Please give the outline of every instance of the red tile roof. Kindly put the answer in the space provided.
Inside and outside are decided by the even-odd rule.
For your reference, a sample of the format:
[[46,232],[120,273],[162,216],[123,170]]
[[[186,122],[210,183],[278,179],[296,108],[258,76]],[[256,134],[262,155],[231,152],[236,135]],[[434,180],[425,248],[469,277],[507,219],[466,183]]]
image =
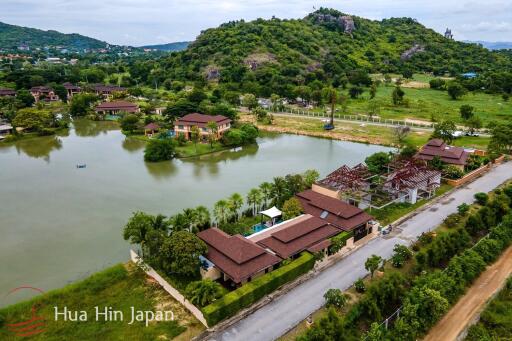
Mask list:
[[470,154],[460,147],[448,146],[443,140],[439,139],[431,139],[415,156],[415,158],[428,161],[432,160],[436,155],[444,162],[450,164],[461,165],[465,165]]
[[144,127],[146,128],[144,129],[149,130],[159,130],[160,128],[160,126],[158,124],[154,123],[150,123]]
[[30,91],[31,92],[36,93],[34,92],[41,93],[48,93],[53,91],[53,89],[45,86],[34,86],[36,87],[32,87]]
[[[359,208],[339,200],[310,190],[307,190],[296,195],[302,205],[305,212],[321,219],[343,230],[350,231],[363,224],[365,224],[374,218]],[[328,214],[324,213],[325,210]]]
[[16,95],[16,91],[12,89],[0,88],[0,96],[12,96]]
[[95,84],[91,86],[93,90],[100,93],[109,94],[116,91],[119,92],[127,91],[126,90],[126,88],[115,85]]
[[63,84],[62,84],[66,90],[70,90],[79,91],[82,89],[80,87],[72,84],[73,83],[67,82]]
[[196,234],[208,245],[208,251],[205,257],[223,272],[229,276],[235,283],[239,283],[257,273],[281,261],[278,257],[266,251],[261,247],[240,235],[231,236],[216,228],[211,228]]
[[98,111],[106,111],[115,110],[129,112],[134,112],[138,111],[138,105],[135,104],[127,101],[115,101],[111,102],[104,102],[97,106],[96,106],[95,110]]
[[284,228],[280,229],[276,232],[270,234],[270,236],[260,240],[257,243],[273,251],[280,257],[285,259],[297,254],[335,235],[340,233],[340,230],[316,217],[310,216],[304,220],[299,219],[291,222]]
[[315,253],[325,249],[331,245],[331,241],[328,239],[325,240],[320,242],[308,248],[307,251],[312,252],[310,253]]
[[213,121],[220,125],[221,124],[231,123],[230,119],[224,116],[220,115],[213,116],[211,115],[207,115],[196,113],[192,113],[184,116],[176,121],[175,125],[187,125],[185,126],[195,125],[201,127],[205,127],[208,123]]

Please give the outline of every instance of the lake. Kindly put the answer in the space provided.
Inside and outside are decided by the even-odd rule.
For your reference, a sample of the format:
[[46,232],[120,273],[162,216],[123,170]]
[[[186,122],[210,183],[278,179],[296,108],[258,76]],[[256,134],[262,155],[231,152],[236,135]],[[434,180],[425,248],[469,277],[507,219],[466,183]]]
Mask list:
[[[343,164],[356,165],[372,153],[391,150],[386,147],[293,135],[265,135],[258,139],[258,145],[201,157],[153,164],[143,162],[144,142],[125,137],[114,122],[75,121],[75,128],[63,135],[26,139],[10,145],[0,145],[0,297],[15,287],[30,285],[47,291],[75,281],[112,264],[128,260],[129,245],[122,239],[122,228],[133,211],[142,210],[153,214],[160,213],[169,216],[185,208],[201,205],[212,207],[215,202],[237,192],[245,195],[252,188],[277,176],[301,172],[312,168],[316,169],[324,176]],[[0,299],[0,306],[12,303],[22,297]],[[78,169],[76,164],[86,164],[86,168]]]

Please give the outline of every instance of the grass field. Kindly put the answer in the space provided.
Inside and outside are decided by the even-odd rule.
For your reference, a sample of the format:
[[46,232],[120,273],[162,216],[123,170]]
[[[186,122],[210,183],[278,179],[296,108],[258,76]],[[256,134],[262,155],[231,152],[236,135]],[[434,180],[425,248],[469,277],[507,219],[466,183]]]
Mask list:
[[[394,106],[391,101],[391,96],[394,89],[394,85],[388,85],[382,84],[378,89],[376,98],[380,105],[380,117],[388,119],[412,119],[430,121],[433,117],[437,120],[450,119],[459,124],[463,123],[460,117],[459,109],[463,105],[472,105],[475,109],[475,114],[481,118],[485,126],[492,121],[499,121],[503,122],[512,119],[512,101],[505,102],[500,95],[486,94],[482,92],[471,92],[464,96],[458,100],[452,100],[446,91],[435,90],[428,88],[411,88],[406,84],[402,87],[405,93],[405,97],[409,102],[409,106]],[[368,111],[368,106],[369,94],[367,88],[361,97],[357,99],[349,99],[347,107],[346,114],[366,114]],[[419,85],[425,86],[433,77],[428,75],[420,74],[415,74],[413,81]],[[342,111],[341,105],[337,108]],[[346,96],[349,93],[345,91]]]
[[[4,319],[4,325],[26,321],[31,318],[31,307],[37,306],[37,315],[44,318],[45,332],[31,336],[31,340],[169,340],[177,337],[182,340],[189,340],[205,328],[196,320],[177,302],[170,297],[157,283],[149,282],[144,274],[132,265],[127,266],[120,264],[96,274],[83,281],[46,293],[31,300],[10,306],[0,310],[0,314]],[[136,310],[149,311],[172,311],[174,315],[174,321],[153,321],[146,327],[145,322],[136,322],[129,324],[131,320],[131,306]],[[76,322],[59,320],[55,321],[54,309],[56,305],[61,312],[65,306],[70,311],[86,311],[89,319],[85,322]],[[123,321],[113,321],[95,320],[95,309],[97,305],[102,312],[106,306],[123,312]],[[0,340],[17,340],[21,339],[5,328],[0,328]]]
[[[340,122],[335,122],[335,129],[330,131],[325,131],[323,128],[324,123],[318,118],[310,118],[287,116],[274,116],[274,121],[272,125],[268,125],[258,124],[258,128],[262,130],[306,135],[322,137],[334,139],[390,146],[394,146],[397,142],[394,136],[393,128],[358,123]],[[486,149],[489,142],[489,138],[483,137],[468,137],[464,136],[454,141],[454,145],[471,148]],[[405,141],[417,147],[422,146],[430,139],[431,131],[412,131]],[[241,114],[241,121],[255,121],[251,115],[245,115]]]

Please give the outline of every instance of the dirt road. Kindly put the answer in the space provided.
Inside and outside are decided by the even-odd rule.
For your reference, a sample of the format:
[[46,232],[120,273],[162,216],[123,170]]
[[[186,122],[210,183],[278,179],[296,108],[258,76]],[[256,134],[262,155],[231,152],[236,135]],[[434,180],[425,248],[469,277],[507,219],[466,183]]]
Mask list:
[[487,302],[503,285],[512,272],[512,245],[504,254],[479,277],[467,292],[447,314],[431,329],[429,333],[424,339],[424,341],[451,341],[456,340],[459,335],[466,327],[485,306]]

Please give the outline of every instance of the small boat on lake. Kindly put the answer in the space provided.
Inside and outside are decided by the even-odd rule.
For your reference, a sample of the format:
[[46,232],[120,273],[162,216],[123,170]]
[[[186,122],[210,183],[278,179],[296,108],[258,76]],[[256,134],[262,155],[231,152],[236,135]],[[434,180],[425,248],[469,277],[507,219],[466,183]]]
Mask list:
[[76,168],[82,169],[80,168],[86,168],[86,164],[78,164],[77,163]]

